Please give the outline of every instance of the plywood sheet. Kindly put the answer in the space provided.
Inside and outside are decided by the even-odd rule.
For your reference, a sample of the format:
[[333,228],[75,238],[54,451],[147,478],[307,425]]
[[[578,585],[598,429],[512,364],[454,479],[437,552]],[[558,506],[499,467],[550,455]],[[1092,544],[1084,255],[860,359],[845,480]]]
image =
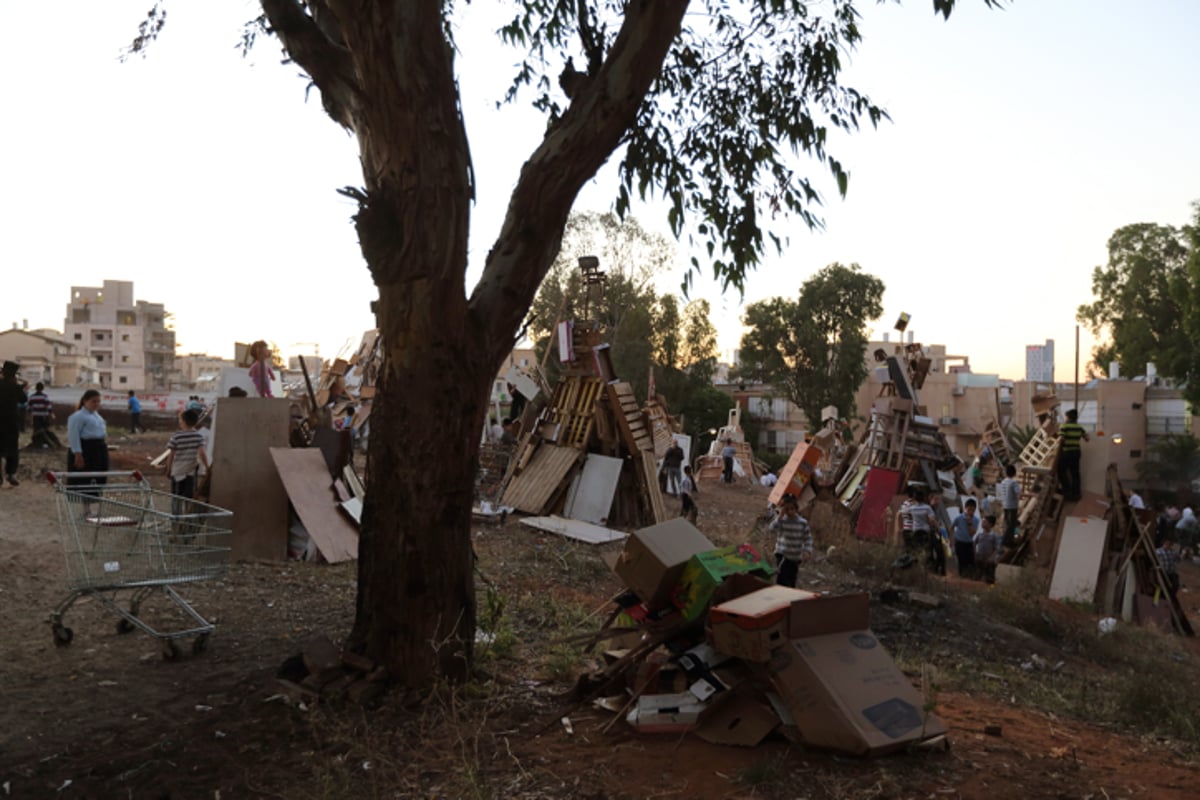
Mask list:
[[270,453],[291,502],[309,534],[326,561],[333,563],[357,558],[358,546],[358,535],[353,525],[338,509],[338,504],[332,488],[333,481],[321,451],[315,448],[272,447]]
[[287,495],[273,463],[270,452],[270,447],[285,447],[288,443],[290,401],[286,399],[246,398],[224,398],[218,398],[211,439],[212,473],[210,499],[211,504],[233,511],[231,546],[233,559],[287,559],[288,513]]
[[882,540],[886,538],[888,525],[887,513],[891,502],[898,492],[903,478],[902,473],[880,467],[872,467],[867,475],[863,501],[857,521],[856,534],[860,539]]
[[1093,602],[1106,539],[1106,521],[1096,517],[1070,517],[1065,520],[1060,540],[1048,597],[1055,599],[1067,599],[1084,603]]
[[628,537],[627,533],[576,520],[553,516],[546,517],[534,517],[521,519],[522,524],[541,530],[562,535],[568,538],[593,544],[600,544],[621,541]]
[[622,459],[614,458],[597,454],[589,454],[586,458],[582,470],[573,482],[564,507],[564,516],[576,520],[603,525],[607,522],[623,463]]
[[537,448],[519,474],[513,476],[505,490],[500,503],[526,513],[541,514],[552,496],[582,455],[581,451],[574,448],[543,444]]

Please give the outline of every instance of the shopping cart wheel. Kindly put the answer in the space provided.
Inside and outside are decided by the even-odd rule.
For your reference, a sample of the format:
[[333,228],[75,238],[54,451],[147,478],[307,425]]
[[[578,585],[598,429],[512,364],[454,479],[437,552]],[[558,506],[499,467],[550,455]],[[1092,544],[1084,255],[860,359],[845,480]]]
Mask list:
[[135,625],[123,618],[117,621],[116,626],[116,630],[118,634],[126,634],[135,630]]
[[179,659],[180,653],[177,644],[171,639],[163,639],[163,659],[167,661],[175,661]]
[[199,655],[206,651],[208,646],[209,634],[206,633],[198,635],[193,641],[192,646],[192,651],[194,655]]
[[54,642],[56,646],[62,647],[71,644],[73,637],[73,629],[59,624],[55,624],[52,629]]

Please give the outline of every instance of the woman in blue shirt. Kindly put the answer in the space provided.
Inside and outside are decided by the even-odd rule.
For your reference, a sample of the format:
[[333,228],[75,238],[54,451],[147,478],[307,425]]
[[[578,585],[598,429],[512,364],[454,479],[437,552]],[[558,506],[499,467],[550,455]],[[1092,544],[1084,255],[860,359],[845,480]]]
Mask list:
[[[106,424],[98,412],[101,402],[100,392],[94,389],[89,389],[83,394],[77,411],[71,414],[67,423],[68,445],[68,471],[100,472],[109,471],[109,459],[106,438]],[[84,481],[84,483],[97,484],[105,483],[103,478]]]

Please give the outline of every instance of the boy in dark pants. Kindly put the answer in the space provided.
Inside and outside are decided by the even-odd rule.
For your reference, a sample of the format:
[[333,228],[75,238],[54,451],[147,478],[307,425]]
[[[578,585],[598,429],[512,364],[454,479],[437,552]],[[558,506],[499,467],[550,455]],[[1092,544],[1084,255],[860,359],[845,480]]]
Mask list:
[[964,505],[964,511],[952,522],[954,548],[960,578],[975,578],[974,539],[978,526],[978,519],[975,515],[976,503],[975,499],[967,499]]
[[682,503],[681,508],[681,515],[694,525],[697,521],[698,509],[694,499],[697,490],[691,466],[686,464],[683,468],[683,476],[680,481],[679,488]]
[[813,543],[811,531],[807,520],[799,514],[797,497],[789,494],[784,496],[781,503],[781,512],[770,524],[769,529],[777,532],[775,555],[778,571],[777,584],[795,588],[798,576],[798,566],[811,558],[813,551]]

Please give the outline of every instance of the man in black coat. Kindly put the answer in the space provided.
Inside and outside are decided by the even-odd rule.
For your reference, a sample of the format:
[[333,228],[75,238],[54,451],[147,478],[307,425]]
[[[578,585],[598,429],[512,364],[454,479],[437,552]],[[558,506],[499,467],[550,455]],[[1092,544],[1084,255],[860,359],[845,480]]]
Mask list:
[[22,420],[22,409],[27,401],[27,397],[23,388],[17,381],[19,366],[16,362],[5,361],[0,369],[0,457],[4,462],[6,480],[13,486],[17,486],[19,482],[16,475],[19,464],[19,454],[18,437]]

